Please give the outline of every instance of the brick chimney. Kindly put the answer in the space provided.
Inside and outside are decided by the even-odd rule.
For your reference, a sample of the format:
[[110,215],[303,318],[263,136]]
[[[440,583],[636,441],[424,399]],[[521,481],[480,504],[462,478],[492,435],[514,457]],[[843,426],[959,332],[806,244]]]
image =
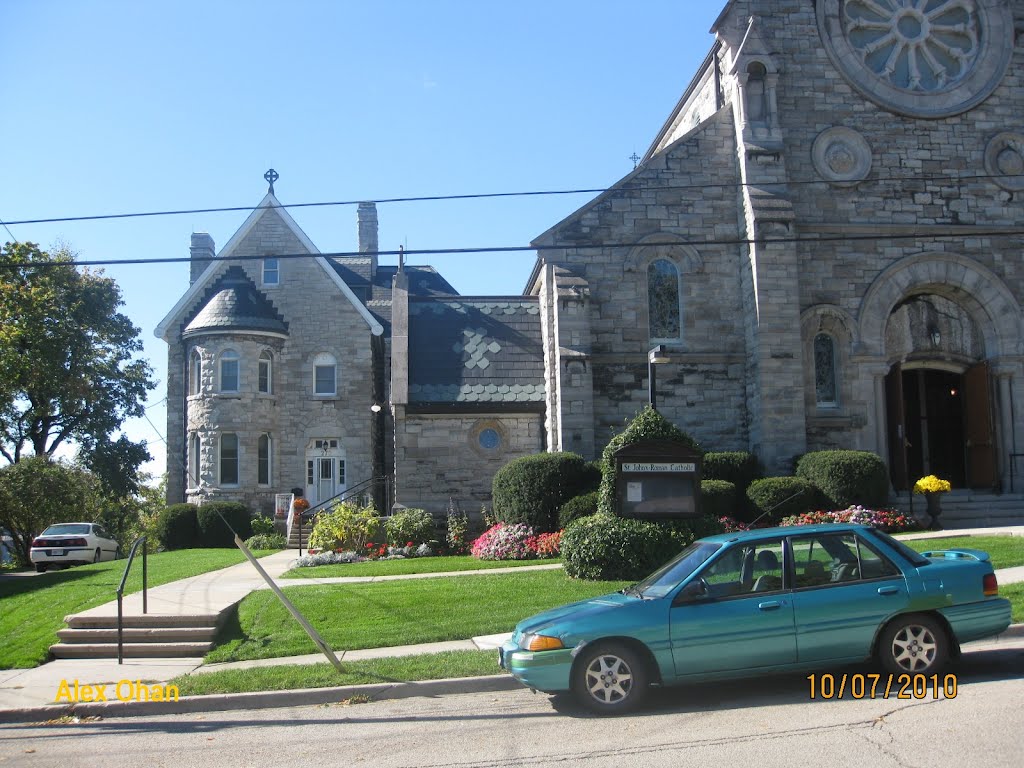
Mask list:
[[378,262],[377,252],[379,248],[378,243],[378,218],[375,204],[371,202],[361,202],[358,206],[358,249],[361,254],[367,254],[371,260],[370,276],[372,280],[376,273]]
[[190,285],[192,285],[209,266],[216,253],[214,240],[208,233],[198,232],[191,235],[190,257],[191,261],[190,268]]

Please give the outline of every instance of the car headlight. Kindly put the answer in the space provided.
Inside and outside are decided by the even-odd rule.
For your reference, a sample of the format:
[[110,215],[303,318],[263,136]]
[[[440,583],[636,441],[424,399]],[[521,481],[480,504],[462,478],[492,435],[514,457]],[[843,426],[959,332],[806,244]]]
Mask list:
[[559,638],[537,634],[528,634],[522,636],[519,643],[520,647],[524,650],[533,651],[544,651],[561,649],[565,648],[562,642]]

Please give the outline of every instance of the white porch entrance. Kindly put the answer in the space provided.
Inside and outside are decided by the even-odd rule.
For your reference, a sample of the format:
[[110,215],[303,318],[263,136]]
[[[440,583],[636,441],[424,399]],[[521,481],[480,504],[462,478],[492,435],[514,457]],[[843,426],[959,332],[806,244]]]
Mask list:
[[335,438],[312,439],[306,447],[306,497],[312,506],[331,498],[347,490],[346,479],[346,464],[344,450],[339,447],[339,440]]

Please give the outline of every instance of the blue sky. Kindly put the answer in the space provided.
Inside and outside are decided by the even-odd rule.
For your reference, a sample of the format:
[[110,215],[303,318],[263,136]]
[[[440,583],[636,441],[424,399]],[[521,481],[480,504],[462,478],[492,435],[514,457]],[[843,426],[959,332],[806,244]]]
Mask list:
[[[643,155],[714,40],[708,33],[725,0],[643,0],[632,5],[606,0],[312,2],[261,2],[0,0],[0,145],[3,149],[0,220],[256,205],[267,190],[262,174],[272,166],[280,173],[275,194],[284,204],[410,196],[607,187],[632,170],[631,153]],[[590,199],[590,195],[478,201],[398,203],[378,205],[381,248],[450,248],[523,245]],[[66,241],[84,260],[187,257],[190,232],[209,231],[220,248],[246,218],[246,211],[53,224],[9,224],[14,237],[48,247]],[[159,386],[150,394],[149,423],[135,419],[126,429],[134,439],[146,439],[156,460],[145,469],[162,474],[166,346],[152,331],[188,286],[187,264],[106,267],[124,292],[125,312],[139,328]],[[478,255],[429,257],[462,294],[515,294],[522,291],[534,256]],[[292,216],[323,252],[356,249],[355,206],[293,209]]]

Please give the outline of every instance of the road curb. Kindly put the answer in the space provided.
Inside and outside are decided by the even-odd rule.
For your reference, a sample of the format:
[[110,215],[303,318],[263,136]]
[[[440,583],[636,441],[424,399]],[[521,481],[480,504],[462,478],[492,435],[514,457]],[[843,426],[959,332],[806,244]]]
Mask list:
[[522,684],[509,675],[502,675],[409,682],[345,686],[340,687],[230,694],[217,694],[183,697],[179,701],[151,702],[115,702],[44,706],[0,711],[0,723],[34,723],[52,720],[67,716],[113,718],[198,713],[220,711],[335,704],[357,696],[364,696],[373,701],[419,697],[433,697],[456,694],[507,691],[523,688]]

